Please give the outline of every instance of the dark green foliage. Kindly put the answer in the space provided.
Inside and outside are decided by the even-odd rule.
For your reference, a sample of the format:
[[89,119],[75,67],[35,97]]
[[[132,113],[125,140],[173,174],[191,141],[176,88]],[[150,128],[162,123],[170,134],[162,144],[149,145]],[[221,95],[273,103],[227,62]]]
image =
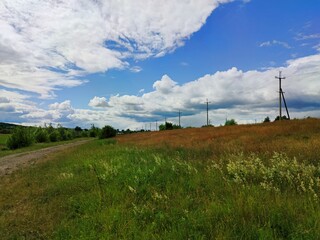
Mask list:
[[263,122],[265,123],[270,122],[270,118],[267,116],[264,120]]
[[209,127],[214,127],[214,125],[210,124],[208,125],[204,125],[200,127],[204,128]]
[[47,130],[40,127],[36,129],[35,134],[35,141],[38,143],[48,142],[50,141],[48,132],[47,131]]
[[13,134],[11,135],[7,141],[7,147],[10,149],[15,149],[30,146],[34,141],[34,137],[30,130],[30,128],[22,127],[18,127],[13,130]]
[[81,127],[78,126],[77,125],[73,131],[73,137],[78,138],[78,137],[82,137],[82,135],[83,131]]
[[99,133],[99,138],[102,139],[114,137],[116,136],[116,129],[115,129],[112,127],[108,125],[106,126],[101,129],[100,135]]
[[89,131],[89,136],[92,137],[97,137],[99,134],[99,128],[96,128],[92,123],[91,129]]
[[181,129],[181,126],[174,124],[170,122],[165,122],[165,124],[161,124],[159,127],[159,129],[160,131],[165,130]]
[[4,123],[0,122],[0,134],[10,134],[12,133],[14,128],[18,127],[19,126],[14,124]]
[[55,142],[59,141],[60,137],[60,135],[58,131],[56,130],[55,130],[51,132],[49,136],[51,142]]
[[45,123],[45,127],[49,135],[55,130],[52,125],[53,124],[46,125]]
[[[285,115],[283,116],[282,116],[281,120],[290,120],[289,117],[288,119],[286,115]],[[279,121],[280,120],[279,116],[277,116],[274,121]]]
[[70,139],[73,137],[69,134],[67,134],[67,129],[66,129],[59,124],[57,129],[59,133],[59,140],[65,141]]
[[80,137],[89,137],[89,131],[82,131]]
[[77,132],[81,132],[82,130],[82,128],[78,126],[76,126],[74,130]]
[[225,125],[226,126],[238,125],[237,124],[237,122],[233,119],[229,119],[231,120],[226,120]]

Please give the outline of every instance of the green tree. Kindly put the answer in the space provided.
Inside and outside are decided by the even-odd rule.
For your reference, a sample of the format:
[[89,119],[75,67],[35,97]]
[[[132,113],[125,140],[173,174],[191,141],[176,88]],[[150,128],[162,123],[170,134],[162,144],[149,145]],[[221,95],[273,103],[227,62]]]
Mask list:
[[224,126],[228,126],[237,125],[237,122],[233,119],[227,120],[229,119],[227,119]]
[[92,137],[97,137],[99,134],[99,128],[95,127],[93,123],[89,131],[89,136]]
[[108,125],[106,126],[101,129],[100,135],[99,133],[99,138],[102,139],[114,137],[116,136],[116,129],[115,129],[112,127]]
[[270,118],[267,116],[264,120],[263,122],[265,123],[270,122]]
[[49,134],[49,138],[51,142],[56,142],[60,140],[60,136],[59,132],[55,129]]
[[6,144],[9,149],[16,149],[29,146],[33,144],[34,140],[34,136],[31,131],[30,128],[24,127],[16,127],[13,131],[13,133],[8,139]]
[[48,142],[50,141],[48,132],[46,131],[48,130],[41,128],[43,127],[38,127],[35,132],[35,141],[38,143]]
[[[288,119],[286,115],[283,115],[281,118],[281,120],[289,120],[289,117]],[[279,116],[277,116],[274,121],[279,121],[280,117],[279,119]]]

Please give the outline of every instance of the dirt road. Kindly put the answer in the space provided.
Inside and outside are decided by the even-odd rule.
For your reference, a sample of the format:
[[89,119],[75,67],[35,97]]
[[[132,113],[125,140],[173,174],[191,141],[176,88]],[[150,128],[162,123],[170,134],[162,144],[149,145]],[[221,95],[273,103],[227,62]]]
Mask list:
[[38,162],[46,161],[49,154],[66,149],[71,147],[80,145],[85,143],[89,141],[91,141],[91,139],[89,140],[83,140],[76,142],[46,148],[29,152],[27,152],[16,154],[11,155],[3,157],[0,158],[0,176],[11,174],[14,171],[20,168],[29,166]]

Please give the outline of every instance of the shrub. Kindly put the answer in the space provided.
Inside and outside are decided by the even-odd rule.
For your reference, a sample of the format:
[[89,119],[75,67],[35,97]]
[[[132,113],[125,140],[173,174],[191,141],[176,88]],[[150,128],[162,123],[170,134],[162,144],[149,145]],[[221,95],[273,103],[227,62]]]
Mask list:
[[57,129],[59,133],[59,140],[65,141],[68,140],[68,136],[67,134],[68,130],[63,127],[63,126],[59,124]]
[[[281,121],[282,120],[291,120],[285,115],[281,117]],[[280,117],[278,116],[277,116],[274,121],[279,121],[280,119]]]
[[166,130],[181,129],[181,126],[174,124],[170,122],[165,122],[165,124],[161,124],[159,127],[160,132],[161,131]]
[[29,128],[19,127],[18,127],[13,130],[13,133],[9,138],[6,143],[8,148],[11,149],[16,149],[29,146],[34,142],[34,137]]
[[265,123],[270,122],[270,118],[267,116],[264,120],[263,122]]
[[231,120],[226,120],[225,125],[226,126],[237,125],[237,122],[233,119],[229,119]]
[[44,129],[40,127],[35,131],[35,141],[39,143],[48,142],[49,142],[49,136],[48,132]]
[[116,130],[112,127],[108,125],[104,127],[101,130],[99,137],[101,139],[110,138],[116,136]]
[[81,133],[81,137],[89,137],[89,131],[82,131]]
[[60,137],[60,135],[58,131],[56,130],[54,130],[54,132],[53,130],[49,136],[51,142],[55,142],[59,141]]

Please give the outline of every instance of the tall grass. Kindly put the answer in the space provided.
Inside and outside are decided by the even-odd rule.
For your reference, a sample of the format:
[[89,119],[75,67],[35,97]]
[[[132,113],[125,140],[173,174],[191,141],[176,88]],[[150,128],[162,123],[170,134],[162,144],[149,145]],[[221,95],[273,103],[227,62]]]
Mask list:
[[8,138],[12,135],[10,134],[0,134],[0,148],[5,146]]
[[[313,156],[303,151],[296,161],[284,153],[269,156],[234,152],[242,149],[242,143],[235,140],[225,147],[235,146],[236,150],[225,148],[215,155],[205,141],[199,149],[183,145],[172,147],[168,144],[158,144],[154,146],[142,147],[130,144],[120,144],[113,140],[96,140],[78,148],[69,149],[52,157],[52,161],[16,173],[0,180],[0,239],[169,239],[320,239],[320,204],[312,192],[303,190],[300,186],[303,179],[319,179],[319,161],[302,160]],[[319,188],[313,184],[313,191],[318,194]],[[299,138],[303,142],[293,131],[291,139]],[[223,140],[231,137],[226,134]],[[269,188],[261,183],[269,184]],[[301,150],[306,146],[302,143]],[[305,184],[306,189],[311,185]]]

